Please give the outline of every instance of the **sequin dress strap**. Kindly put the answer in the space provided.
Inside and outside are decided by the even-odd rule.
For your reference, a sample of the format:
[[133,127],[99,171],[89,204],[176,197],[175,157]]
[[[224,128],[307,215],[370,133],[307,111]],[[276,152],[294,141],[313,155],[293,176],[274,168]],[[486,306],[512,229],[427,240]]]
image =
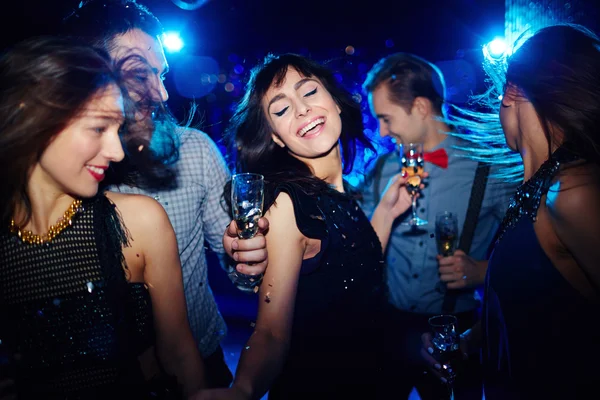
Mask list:
[[282,192],[288,193],[294,205],[295,223],[301,233],[308,238],[321,240],[319,252],[311,258],[303,260],[301,270],[301,274],[310,273],[321,267],[322,257],[329,247],[330,239],[329,235],[331,222],[328,217],[326,211],[322,208],[323,204],[323,198],[328,196],[329,192],[312,195],[307,193],[301,184],[295,183],[287,182],[277,186],[275,192],[275,196]]
[[515,194],[511,199],[510,203],[500,228],[497,241],[500,241],[505,233],[509,230],[515,227],[518,222],[524,217],[529,218],[532,222],[536,221],[538,211],[542,197],[547,193],[555,177],[559,172],[561,165],[576,161],[581,158],[572,153],[563,146],[561,146],[546,160],[531,178],[519,186]]
[[278,185],[275,190],[275,198],[282,192],[288,193],[293,203],[295,216],[297,225],[302,234],[310,238],[323,239],[327,238],[327,225],[325,221],[325,215],[319,206],[318,201],[320,196],[311,196],[304,190],[300,184],[296,183],[290,183],[286,182]]

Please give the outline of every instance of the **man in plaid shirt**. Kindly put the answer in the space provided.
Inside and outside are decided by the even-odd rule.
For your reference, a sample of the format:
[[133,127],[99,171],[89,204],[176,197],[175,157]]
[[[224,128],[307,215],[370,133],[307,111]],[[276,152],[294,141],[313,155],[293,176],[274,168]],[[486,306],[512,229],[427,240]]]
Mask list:
[[[231,220],[223,201],[224,186],[230,178],[230,173],[218,148],[208,135],[195,129],[177,126],[164,106],[169,96],[162,81],[169,69],[161,42],[162,26],[154,15],[133,0],[117,1],[101,1],[91,0],[77,9],[63,24],[63,33],[82,38],[107,51],[115,61],[127,60],[122,63],[122,70],[129,76],[128,95],[135,101],[140,91],[151,91],[150,96],[156,104],[149,106],[152,120],[140,123],[154,123],[153,138],[135,137],[124,138],[124,145],[129,156],[125,162],[114,167],[120,179],[110,185],[109,190],[151,196],[165,208],[176,234],[180,254],[190,327],[204,360],[209,387],[228,387],[233,378],[226,364],[220,344],[226,333],[226,325],[218,309],[207,279],[207,264],[205,254],[205,241],[215,253],[223,256],[226,251],[231,262],[240,273],[255,275],[263,273],[266,267],[266,244],[262,233],[252,239],[238,240],[227,228]],[[268,222],[263,217],[259,224],[264,232]],[[220,257],[225,265],[226,257]]]

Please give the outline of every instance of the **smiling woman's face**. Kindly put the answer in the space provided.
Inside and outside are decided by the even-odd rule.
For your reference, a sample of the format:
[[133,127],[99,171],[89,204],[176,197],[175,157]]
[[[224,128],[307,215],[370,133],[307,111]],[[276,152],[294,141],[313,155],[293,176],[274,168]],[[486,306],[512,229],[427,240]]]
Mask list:
[[320,157],[329,153],[338,143],[342,127],[340,115],[341,110],[330,94],[319,80],[313,77],[302,76],[298,71],[291,67],[287,71],[284,79],[279,86],[272,85],[263,98],[263,109],[273,131],[272,138],[280,147],[286,147],[291,154],[300,159],[311,159]]

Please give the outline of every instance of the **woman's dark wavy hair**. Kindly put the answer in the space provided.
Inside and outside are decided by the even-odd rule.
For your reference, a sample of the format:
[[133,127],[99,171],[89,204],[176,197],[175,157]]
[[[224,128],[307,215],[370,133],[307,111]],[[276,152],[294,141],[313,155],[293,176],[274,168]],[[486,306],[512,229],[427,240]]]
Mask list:
[[[139,56],[126,52],[114,61],[119,64],[126,79],[126,88],[133,97],[143,99],[132,105],[143,118],[138,118],[139,127],[132,126],[127,135],[122,137],[126,158],[107,173],[103,186],[122,183],[147,189],[162,189],[176,186],[176,176],[173,165],[178,161],[180,143],[177,122],[165,104],[154,99],[160,96],[153,95],[143,82],[145,78],[153,73],[146,60]],[[98,48],[110,52],[116,49],[115,38],[137,28],[152,37],[160,37],[164,31],[160,22],[148,8],[133,0],[87,0],[81,2],[77,8],[65,18],[59,29],[62,35],[78,38]]]
[[120,84],[120,80],[111,63],[108,55],[91,47],[72,40],[48,37],[38,37],[21,42],[4,53],[0,60],[0,185],[0,224],[7,226],[17,205],[24,204],[27,222],[31,215],[31,202],[26,192],[31,168],[39,159],[53,137],[67,127],[70,122],[80,114],[93,96],[111,84]]
[[564,141],[569,150],[586,160],[600,165],[600,39],[589,30],[581,26],[569,25],[558,25],[542,29],[526,41],[509,60],[506,78],[506,83],[519,89],[532,104],[541,120],[548,142],[548,150],[550,151],[553,140],[551,127],[555,127],[564,134]]
[[265,193],[265,204],[272,204],[269,198],[277,184],[290,181],[300,183],[310,193],[316,193],[328,186],[325,182],[315,177],[308,165],[291,155],[286,149],[279,146],[272,140],[272,130],[263,107],[263,98],[272,85],[278,86],[282,84],[289,68],[293,68],[304,77],[312,77],[318,79],[330,94],[341,110],[342,131],[340,137],[341,150],[344,174],[351,172],[355,158],[358,142],[373,151],[372,142],[365,136],[362,114],[359,104],[353,100],[351,94],[338,83],[330,69],[303,56],[290,53],[277,56],[270,54],[258,65],[251,70],[244,97],[238,105],[227,129],[227,136],[235,162],[235,172],[251,172],[265,175],[266,188]]
[[510,151],[506,145],[498,114],[501,96],[507,85],[513,86],[533,105],[539,117],[547,139],[549,156],[554,140],[552,131],[557,130],[563,134],[565,147],[585,160],[600,165],[600,39],[590,30],[580,25],[570,24],[560,24],[542,28],[523,41],[526,33],[519,38],[511,55],[503,60],[487,60],[484,66],[493,85],[485,94],[474,99],[478,105],[482,105],[491,111],[482,113],[462,110],[464,118],[458,120],[458,124],[466,125],[474,133],[463,136],[481,146],[474,154],[477,159],[503,164],[507,176],[515,177],[522,176],[521,156]]

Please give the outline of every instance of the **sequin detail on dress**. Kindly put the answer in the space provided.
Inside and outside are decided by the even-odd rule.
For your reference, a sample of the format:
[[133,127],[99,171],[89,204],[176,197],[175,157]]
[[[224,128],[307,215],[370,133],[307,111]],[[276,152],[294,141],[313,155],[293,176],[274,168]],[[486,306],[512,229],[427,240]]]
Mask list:
[[558,172],[562,164],[569,163],[578,160],[579,157],[571,153],[563,147],[559,147],[551,156],[548,160],[544,162],[532,177],[518,187],[515,195],[511,198],[510,203],[500,228],[497,242],[499,242],[507,231],[515,227],[522,217],[526,217],[535,223],[542,196],[548,192],[554,178]]
[[18,375],[17,384],[19,398],[70,399],[87,399],[106,398],[111,393],[125,393],[129,389],[124,386],[137,384],[137,355],[154,344],[154,335],[151,303],[147,288],[141,283],[130,284],[126,282],[121,261],[121,244],[124,234],[115,208],[103,195],[84,201],[84,210],[74,219],[71,227],[63,231],[45,246],[29,246],[7,230],[0,233],[0,321],[11,321],[0,325],[0,337],[12,352],[19,355],[16,367]]
[[354,398],[374,399],[380,373],[379,369],[382,356],[383,308],[386,302],[386,292],[383,255],[380,242],[368,219],[350,194],[341,193],[331,188],[314,194],[300,184],[286,183],[278,186],[275,196],[281,191],[287,193],[293,201],[296,225],[304,236],[320,240],[320,250],[314,257],[303,260],[295,300],[291,338],[285,365],[270,389],[269,400],[323,399]]

